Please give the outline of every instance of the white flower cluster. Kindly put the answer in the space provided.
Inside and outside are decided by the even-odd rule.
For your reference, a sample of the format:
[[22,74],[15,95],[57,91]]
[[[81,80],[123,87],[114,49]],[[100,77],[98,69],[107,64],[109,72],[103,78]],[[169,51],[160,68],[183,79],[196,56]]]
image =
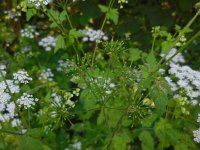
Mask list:
[[21,31],[21,36],[24,37],[33,39],[34,37],[39,35],[38,31],[37,33],[36,31],[36,27],[34,26],[28,25],[30,26],[25,27],[27,28],[21,29],[20,33]]
[[[77,143],[72,144],[69,146],[73,149],[78,150],[82,150],[82,146],[81,142],[77,142]],[[70,150],[67,148],[65,148],[65,150]]]
[[103,40],[105,41],[109,39],[108,38],[103,31],[99,30],[89,29],[91,28],[88,29],[78,30],[86,36],[82,38],[82,41],[86,42],[87,41],[95,42],[100,43],[102,39]]
[[[195,70],[194,70],[188,66],[179,64],[185,62],[185,60],[182,54],[179,53],[179,54],[174,57],[169,63],[169,67],[168,73],[174,77],[175,79],[175,81],[172,80],[172,78],[168,77],[169,76],[165,77],[166,80],[169,84],[173,92],[174,91],[181,90],[191,99],[193,104],[197,104],[196,101],[196,100],[200,95],[200,72]],[[176,53],[177,50],[173,48],[166,57],[165,59],[167,60]],[[178,82],[175,82],[176,81]]]
[[120,3],[120,8],[123,8],[123,4],[127,4],[128,2],[128,0],[118,0],[119,5]]
[[0,84],[0,122],[4,122],[12,120],[15,116],[15,103],[13,102],[11,102],[11,96],[10,94],[18,93],[19,91],[19,86],[15,85],[14,85],[12,80],[8,80],[4,81],[1,81]]
[[23,53],[25,53],[31,51],[31,46],[27,45],[25,45],[24,47],[23,45],[22,52]]
[[200,125],[200,114],[198,114],[198,118],[197,121]]
[[[197,130],[193,131],[194,141],[198,143],[200,143],[200,128]],[[197,122],[200,124],[200,114],[198,114]]]
[[2,64],[0,64],[0,71],[2,72],[3,76],[6,76],[7,72],[5,71],[6,67],[6,65]]
[[193,131],[194,141],[198,143],[200,143],[200,128],[197,130]]
[[45,6],[52,2],[52,0],[29,0],[29,3],[33,3],[37,8],[41,6]]
[[30,108],[36,104],[34,103],[38,101],[38,99],[33,97],[34,96],[27,93],[23,93],[23,95],[17,100],[17,104],[21,107],[24,107],[26,109]]
[[[75,102],[70,99],[74,96],[72,93],[68,92],[67,91],[63,97],[62,96],[55,93],[52,93],[51,97],[54,99],[54,103],[53,101],[52,106],[58,107],[62,107],[62,105],[72,106],[74,103]],[[65,99],[64,101],[62,100]]]
[[38,44],[44,48],[45,48],[46,51],[51,51],[53,47],[54,48],[56,45],[56,39],[55,38],[51,36],[47,36],[47,37],[41,39]]
[[[0,82],[0,122],[10,122],[13,128],[19,126],[21,121],[18,119],[18,115],[15,112],[16,105],[11,99],[13,94],[18,93],[19,93],[20,90],[19,83],[27,84],[33,78],[30,78],[26,71],[22,70],[21,70],[16,73],[13,74],[14,80],[5,80],[5,76],[4,75],[4,80]],[[22,97],[17,100],[16,103],[20,105],[18,106],[24,106],[24,108],[28,108],[30,105],[34,105],[30,101],[32,97],[33,96],[27,95],[29,94],[24,93]],[[4,65],[0,65],[0,71],[1,71],[7,67]],[[37,101],[37,99],[34,99],[34,101]],[[26,97],[28,98],[25,98]]]
[[106,79],[101,76],[99,76],[95,78],[91,78],[89,81],[91,86],[98,86],[102,91],[104,93],[108,95],[112,93],[113,88],[116,86],[115,83],[112,83],[110,78]]
[[11,9],[13,10],[5,10],[4,13],[6,15],[6,19],[11,19],[15,21],[16,23],[19,19],[17,18],[22,15],[21,14],[20,12],[15,10],[16,9]]
[[58,63],[57,71],[62,71],[68,73],[69,72],[77,69],[77,66],[74,62],[67,59],[68,60],[59,60]]
[[44,69],[41,74],[39,78],[39,80],[44,80],[53,81],[54,74],[52,72],[50,68],[46,68],[48,69]]
[[28,81],[32,81],[32,79],[28,74],[27,72],[23,70],[19,70],[18,72],[13,74],[13,78],[16,84],[20,84],[18,83],[26,84],[30,82]]

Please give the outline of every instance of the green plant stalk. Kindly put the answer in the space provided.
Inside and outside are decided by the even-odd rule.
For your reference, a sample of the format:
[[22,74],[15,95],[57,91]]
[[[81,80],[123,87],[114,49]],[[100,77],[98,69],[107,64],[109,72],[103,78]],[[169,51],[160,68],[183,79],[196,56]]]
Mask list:
[[5,135],[4,137],[3,133],[1,133],[0,136],[1,137],[4,149],[6,149],[7,145],[6,147],[5,137],[4,139]]
[[30,119],[31,121],[30,116],[30,109],[28,107],[28,130],[30,130],[31,129],[30,124]]
[[[110,0],[108,8],[108,11],[105,15],[103,22],[101,26],[100,31],[98,38],[99,38],[102,32],[106,22],[107,18],[107,13],[109,12],[113,5],[115,1],[116,0]],[[98,47],[98,43],[95,43],[95,46],[92,58],[92,61],[91,66],[93,66],[96,52],[96,50]]]
[[[200,8],[195,15],[186,25],[182,30],[181,32],[180,30],[180,33],[177,37],[174,43],[174,46],[177,42],[178,40],[179,42],[180,37],[185,34],[186,30],[189,29],[189,28],[196,19],[200,13]],[[159,64],[161,64],[164,60],[166,58],[167,54],[159,61]],[[173,48],[172,46],[171,48]]]
[[[45,12],[45,11],[43,11],[49,17],[49,15],[51,16],[52,19],[52,18],[54,23],[56,23],[57,26],[62,33],[62,34],[66,36],[65,30],[64,27],[57,22],[56,19],[53,17],[53,15],[48,11],[48,13]],[[77,57],[78,64],[80,61],[79,55],[74,45],[72,46],[76,53],[77,56],[76,56]],[[48,15],[48,14],[50,14]]]
[[0,132],[8,134],[19,135],[24,135],[22,133],[10,131],[6,130],[0,129]]
[[47,8],[47,14],[46,11],[43,11],[46,15],[51,17],[52,18],[54,23],[55,23],[62,33],[64,36],[65,34],[65,30],[62,25],[58,23],[54,17],[50,12]]
[[[183,46],[173,55],[166,61],[162,64],[161,65],[159,69],[167,63],[171,61],[176,55],[184,50],[187,46],[191,44],[194,40],[195,39],[199,36],[200,36],[200,31],[198,31],[187,43]],[[159,65],[160,65],[160,64],[159,63]]]
[[151,51],[153,54],[154,50],[154,49],[156,37],[155,35],[153,38]]

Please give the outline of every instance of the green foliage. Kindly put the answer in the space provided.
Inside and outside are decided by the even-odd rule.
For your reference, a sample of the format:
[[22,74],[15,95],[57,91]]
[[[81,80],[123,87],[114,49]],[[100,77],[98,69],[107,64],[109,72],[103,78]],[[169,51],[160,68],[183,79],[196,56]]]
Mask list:
[[[183,87],[173,91],[165,78],[170,75],[168,62],[160,57],[169,53],[172,48],[176,48],[178,52],[182,52],[187,58],[186,64],[191,65],[198,70],[200,66],[197,62],[199,57],[198,45],[199,27],[198,11],[199,3],[195,5],[197,11],[195,16],[193,7],[197,0],[185,1],[187,0],[163,1],[156,2],[152,0],[148,1],[135,0],[127,3],[113,0],[107,1],[90,0],[84,1],[61,0],[52,2],[47,5],[39,1],[40,6],[36,6],[37,3],[31,3],[26,0],[0,2],[1,11],[14,8],[13,12],[20,15],[3,14],[0,18],[0,106],[0,149],[39,150],[64,150],[83,149],[94,150],[98,149],[113,150],[152,150],[156,149],[197,150],[199,145],[195,142],[192,133],[200,126],[196,121],[200,108],[192,105]],[[20,70],[26,71],[31,78],[30,82],[26,84],[14,82],[13,74]],[[25,99],[26,104],[30,104],[27,109],[18,102],[23,93],[31,94],[39,101]],[[39,33],[34,36],[29,33],[23,35],[23,29],[29,25],[34,25],[32,34]],[[52,40],[41,42],[47,35],[51,35]],[[8,116],[9,109],[13,109],[14,116]],[[178,82],[176,76],[172,74],[173,83]],[[186,46],[194,51],[183,52]],[[19,91],[15,93],[10,90],[19,87]],[[13,86],[6,85],[13,80]],[[162,73],[160,69],[167,69]],[[9,99],[5,105],[5,98]],[[82,34],[84,29],[86,33]],[[199,97],[195,97],[199,101]]]

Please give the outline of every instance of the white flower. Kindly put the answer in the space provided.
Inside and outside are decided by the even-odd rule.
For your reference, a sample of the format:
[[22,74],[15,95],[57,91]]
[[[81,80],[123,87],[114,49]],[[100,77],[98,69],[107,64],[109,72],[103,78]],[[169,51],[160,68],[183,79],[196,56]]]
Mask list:
[[12,127],[16,127],[20,125],[21,123],[22,122],[18,119],[14,118],[11,122]]
[[46,49],[44,50],[46,51],[51,51],[52,49],[52,48],[56,46],[56,39],[55,38],[51,36],[48,36],[40,40],[38,44]]
[[198,102],[197,100],[191,100],[192,105],[195,106],[199,103]]
[[39,78],[39,80],[45,80],[52,81],[54,76],[54,75],[51,70],[52,69],[48,68],[44,70],[43,70]]
[[[179,89],[185,92],[186,95],[192,100],[193,100],[200,96],[200,72],[193,69],[186,65],[182,65],[178,64],[181,63],[185,62],[185,60],[181,53],[180,53],[174,57],[170,62],[169,64],[170,70],[169,68],[168,73],[174,76],[176,82],[177,80],[179,81],[175,83],[171,78],[167,77],[165,77],[165,78],[170,86],[171,86],[173,92],[174,91],[179,90]],[[177,49],[172,49],[166,57],[166,61],[167,60],[177,52]]]
[[197,122],[200,123],[200,114],[198,114],[198,117]]
[[8,10],[4,11],[5,16],[6,14],[6,19],[11,19],[15,21],[15,22],[18,21],[18,17],[21,16],[21,13],[18,11],[14,9],[10,10]]
[[47,5],[53,1],[54,0],[28,0],[29,3],[33,3],[36,7],[44,6]]
[[76,64],[74,62],[67,59],[68,60],[63,61],[65,60],[59,60],[58,63],[57,71],[62,71],[67,73],[71,71],[78,69],[77,68]]
[[[171,61],[171,62],[176,63],[185,63],[185,60],[182,54],[180,53],[178,53]],[[173,56],[177,51],[177,49],[176,48],[172,48],[170,52],[169,52],[165,58],[165,60],[167,60]],[[162,58],[164,55],[165,54],[161,54]]]
[[82,39],[83,42],[89,41],[94,42],[100,43],[102,41],[100,40],[107,41],[108,39],[108,38],[103,31],[99,30],[90,29],[90,28],[88,29],[78,30],[85,35]]
[[37,100],[39,99],[32,97],[34,96],[27,93],[23,93],[23,94],[17,101],[17,105],[18,103],[20,107],[24,107],[26,109],[31,107],[35,105],[35,102],[39,101]]
[[198,143],[200,143],[200,128],[197,130],[193,131],[194,141]]
[[32,39],[36,36],[40,34],[37,32],[36,32],[35,28],[37,27],[33,26],[29,25],[30,26],[25,27],[27,28],[21,29],[20,33],[21,31],[21,36],[24,37]]
[[15,83],[19,84],[17,83],[21,83],[26,84],[30,82],[28,81],[32,81],[32,80],[31,76],[30,78],[27,72],[23,70],[19,70],[18,72],[13,74],[13,78],[15,82]]
[[[5,71],[6,67],[6,65],[2,64],[0,64],[0,71],[2,72],[3,76],[6,76],[7,72]],[[1,78],[1,73],[0,76]]]
[[76,149],[77,150],[81,150],[82,148],[81,149],[82,145],[81,142],[77,142],[77,143],[72,144],[72,148]]
[[[17,93],[19,93],[19,89],[20,90],[18,85],[15,85],[13,82],[13,80],[6,80],[6,82],[5,84],[5,82],[4,81],[0,82],[0,91],[2,90],[4,90],[2,91],[7,90],[8,92],[11,92],[12,94]],[[6,88],[8,88],[9,86],[9,88],[10,91],[8,91],[9,90]],[[8,87],[7,86],[6,83],[7,83],[8,85]]]

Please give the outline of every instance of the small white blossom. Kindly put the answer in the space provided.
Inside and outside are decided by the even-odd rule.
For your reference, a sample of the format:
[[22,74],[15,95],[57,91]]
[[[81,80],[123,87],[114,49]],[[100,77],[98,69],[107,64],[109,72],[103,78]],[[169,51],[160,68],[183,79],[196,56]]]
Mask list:
[[200,128],[197,130],[193,131],[194,141],[198,143],[200,143]]
[[200,114],[198,114],[198,117],[197,122],[200,123]]
[[52,81],[54,76],[54,75],[51,70],[52,69],[48,68],[44,70],[43,70],[39,78],[39,80],[45,80]]
[[77,142],[77,143],[72,144],[72,148],[77,150],[81,150],[82,149],[82,145],[81,142]]
[[28,81],[32,81],[32,80],[31,76],[30,78],[27,72],[23,70],[19,70],[18,72],[13,74],[13,78],[16,84],[17,82],[17,84],[19,83],[26,84],[30,82]]
[[30,26],[25,27],[27,28],[21,29],[20,33],[21,31],[21,37],[24,37],[32,39],[36,36],[40,34],[37,32],[36,32],[35,28],[37,27],[33,26],[29,25]]
[[33,97],[34,96],[27,93],[23,93],[23,94],[17,101],[17,105],[18,103],[20,107],[24,107],[26,109],[30,108],[36,104],[34,103],[38,101],[38,99]]
[[15,118],[11,121],[12,128],[13,127],[18,127],[21,123],[21,121],[19,119]]
[[53,47],[54,48],[56,45],[56,39],[55,38],[51,36],[48,36],[40,40],[38,44],[44,48],[45,48],[45,51],[51,51]]
[[42,6],[42,7],[47,5],[53,1],[54,0],[28,0],[29,3],[33,3],[37,8],[41,6]]
[[18,17],[22,16],[20,15],[22,14],[18,11],[14,9],[10,10],[5,10],[4,13],[6,15],[6,19],[11,19],[15,21],[16,23],[18,21]]
[[68,73],[69,72],[77,69],[77,65],[72,61],[68,60],[59,60],[58,63],[57,71],[62,71]]
[[102,41],[100,40],[107,41],[108,39],[108,38],[103,31],[99,30],[90,29],[90,28],[88,29],[78,30],[85,35],[82,39],[83,42],[86,42],[87,41],[100,43]]

